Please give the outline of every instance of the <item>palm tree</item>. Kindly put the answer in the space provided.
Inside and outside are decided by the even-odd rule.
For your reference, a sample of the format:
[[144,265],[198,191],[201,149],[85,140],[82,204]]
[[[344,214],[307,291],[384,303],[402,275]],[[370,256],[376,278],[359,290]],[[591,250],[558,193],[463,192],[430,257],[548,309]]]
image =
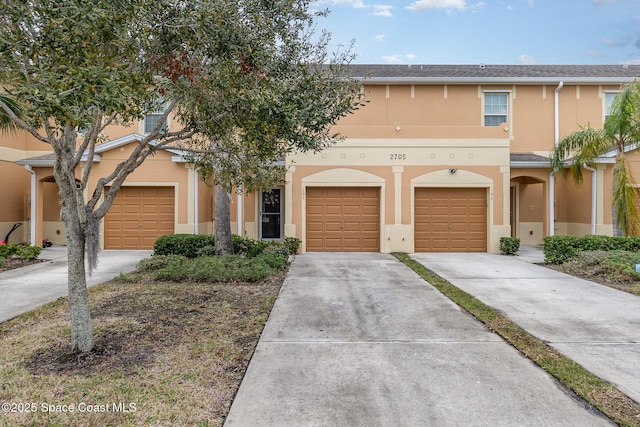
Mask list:
[[6,105],[18,118],[22,118],[22,112],[21,108],[17,102],[16,102],[15,98],[8,94],[0,91],[0,133],[4,132],[8,132],[15,131],[19,128],[2,106],[2,104]]
[[551,158],[551,164],[554,172],[561,171],[566,178],[567,172],[563,165],[567,159],[570,163],[570,169],[577,186],[580,187],[583,181],[583,170],[585,166],[604,154],[615,151],[615,163],[613,174],[612,206],[614,235],[618,236],[635,234],[638,229],[638,211],[637,207],[638,197],[637,190],[628,164],[625,159],[625,150],[640,141],[640,83],[634,82],[623,86],[614,99],[605,121],[603,129],[594,129],[588,126],[566,136],[559,141]]

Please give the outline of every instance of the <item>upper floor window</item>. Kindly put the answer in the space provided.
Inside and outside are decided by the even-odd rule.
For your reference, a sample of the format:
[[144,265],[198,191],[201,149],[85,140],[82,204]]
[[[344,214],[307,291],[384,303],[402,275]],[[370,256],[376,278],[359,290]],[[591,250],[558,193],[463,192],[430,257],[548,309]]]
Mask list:
[[502,92],[488,92],[484,94],[484,126],[498,126],[502,123],[508,123],[508,93]]
[[[147,134],[151,133],[158,125],[164,113],[166,106],[165,104],[161,104],[155,111],[145,114],[144,121],[144,133]],[[161,128],[161,132],[167,131],[168,126],[166,118]]]
[[614,99],[618,94],[618,92],[605,92],[604,95],[605,106],[604,107],[604,120],[606,121],[610,114],[611,107]]

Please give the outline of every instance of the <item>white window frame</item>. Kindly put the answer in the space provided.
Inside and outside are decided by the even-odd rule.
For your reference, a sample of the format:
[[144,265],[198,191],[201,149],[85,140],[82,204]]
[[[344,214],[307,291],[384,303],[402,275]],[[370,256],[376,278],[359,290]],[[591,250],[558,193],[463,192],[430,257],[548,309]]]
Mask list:
[[[483,91],[482,108],[482,126],[489,127],[494,127],[499,126],[503,123],[510,123],[511,116],[510,111],[511,106],[510,95],[511,91],[503,90],[489,90]],[[504,95],[506,98],[506,110],[504,114],[490,113],[487,112],[487,95]],[[499,123],[495,124],[487,124],[487,117],[505,117],[505,120]]]
[[[143,134],[148,134],[151,132],[147,130],[148,120],[149,118],[154,117],[162,116],[165,112],[167,107],[167,103],[163,103],[160,108],[154,111],[145,113],[144,118],[142,122],[142,130],[141,128]],[[168,116],[165,120],[164,127],[166,131],[169,131],[169,120]]]
[[[611,107],[611,105],[615,96],[619,94],[621,92],[618,90],[604,90],[603,93],[603,126],[606,121],[607,117],[611,114],[609,114],[609,110]],[[609,102],[608,103],[608,99],[609,95],[611,97]]]

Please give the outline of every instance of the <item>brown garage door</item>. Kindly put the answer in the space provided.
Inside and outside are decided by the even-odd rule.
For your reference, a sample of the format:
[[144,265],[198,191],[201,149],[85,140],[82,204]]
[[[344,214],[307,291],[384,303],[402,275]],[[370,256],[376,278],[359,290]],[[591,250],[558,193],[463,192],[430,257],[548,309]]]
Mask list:
[[122,187],[119,191],[112,206],[105,217],[105,249],[152,249],[154,241],[160,236],[174,233],[174,187]]
[[314,187],[306,187],[306,251],[352,251],[375,252],[380,250],[379,236],[380,232],[380,213],[379,188],[369,187],[357,188],[335,187],[326,188]]
[[487,210],[486,189],[482,188],[415,188],[415,252],[487,252]]

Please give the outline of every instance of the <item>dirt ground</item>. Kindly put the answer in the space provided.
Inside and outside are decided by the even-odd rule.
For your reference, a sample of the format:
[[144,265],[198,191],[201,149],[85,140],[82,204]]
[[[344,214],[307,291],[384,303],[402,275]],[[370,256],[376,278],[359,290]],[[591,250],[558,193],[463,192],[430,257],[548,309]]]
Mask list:
[[606,286],[640,296],[640,282],[633,280],[619,280],[615,281],[606,275],[601,273],[597,274],[590,274],[582,273],[573,269],[569,269],[566,265],[538,264],[545,267],[594,282]]
[[28,260],[16,258],[13,258],[5,260],[4,265],[0,268],[0,272],[14,269],[19,268],[38,263],[43,262],[43,260],[36,259],[34,260]]
[[0,414],[0,425],[222,425],[285,276],[284,272],[259,282],[213,283],[123,283],[116,280],[92,288],[90,294],[95,346],[91,352],[84,354],[70,351],[67,301],[62,299],[28,316],[20,316],[0,325],[0,397],[22,402],[86,402],[101,403],[99,396],[108,401],[135,402],[137,410],[127,414],[111,412],[98,414],[70,413]]

